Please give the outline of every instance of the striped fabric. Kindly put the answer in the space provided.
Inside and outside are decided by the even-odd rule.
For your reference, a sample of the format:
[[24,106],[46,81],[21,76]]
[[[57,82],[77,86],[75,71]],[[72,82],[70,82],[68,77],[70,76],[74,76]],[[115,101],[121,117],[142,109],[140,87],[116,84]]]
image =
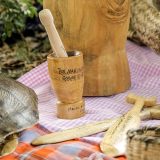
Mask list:
[[[34,89],[38,96],[39,100],[39,109],[40,119],[39,124],[30,129],[26,130],[21,134],[20,141],[19,145],[14,153],[1,159],[5,160],[19,159],[22,160],[113,160],[113,158],[110,158],[100,152],[99,145],[101,141],[104,134],[103,132],[94,135],[56,144],[45,145],[36,147],[31,146],[30,143],[36,136],[48,133],[62,130],[85,124],[119,116],[123,114],[129,110],[133,106],[126,103],[125,98],[129,92],[133,92],[139,95],[148,96],[157,96],[159,103],[160,101],[160,57],[147,48],[145,47],[140,47],[133,43],[128,41],[126,44],[131,74],[132,84],[131,89],[123,93],[114,96],[106,97],[95,97],[85,98],[86,104],[86,114],[84,117],[74,120],[64,120],[56,118],[56,105],[55,107],[56,99],[55,94],[51,87],[47,69],[47,64],[46,62],[42,64],[20,78],[19,81],[30,87]],[[143,121],[141,125],[144,126],[155,126],[160,124],[160,121],[156,120],[152,120],[148,121]],[[123,156],[115,158],[116,159],[123,160],[127,159]]]

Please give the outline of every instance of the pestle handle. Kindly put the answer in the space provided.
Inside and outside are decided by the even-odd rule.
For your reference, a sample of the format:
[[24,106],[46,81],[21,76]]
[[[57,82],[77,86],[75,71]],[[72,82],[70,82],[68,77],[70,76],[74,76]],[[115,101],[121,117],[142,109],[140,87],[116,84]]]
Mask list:
[[68,57],[67,53],[66,52],[63,44],[58,33],[54,24],[53,16],[52,15],[49,9],[43,9],[43,10],[39,12],[39,17],[41,22],[45,28],[47,32],[51,46],[56,55],[56,57]]

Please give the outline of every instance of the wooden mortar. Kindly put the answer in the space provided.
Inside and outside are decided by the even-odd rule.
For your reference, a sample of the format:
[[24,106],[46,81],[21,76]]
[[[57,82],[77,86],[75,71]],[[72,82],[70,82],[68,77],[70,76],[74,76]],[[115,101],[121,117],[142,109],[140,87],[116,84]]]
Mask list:
[[153,128],[145,128],[136,130],[132,130],[128,132],[127,145],[127,156],[128,160],[159,160],[160,158],[160,129],[159,127],[155,128],[157,127]]
[[128,63],[126,55],[125,47],[129,23],[130,14],[129,10],[130,6],[129,0],[64,0],[44,0],[44,8],[50,9],[54,18],[55,24],[58,31],[66,49],[66,50],[70,51],[75,50],[81,50],[84,54],[85,73],[84,94],[86,96],[106,96],[115,94],[126,91],[130,86],[130,76]]
[[59,118],[66,119],[73,119],[78,118],[84,116],[85,112],[84,105],[84,101],[82,97],[83,92],[84,80],[84,72],[83,59],[83,55],[81,52],[75,51],[77,52],[68,52],[68,57],[54,57],[51,55],[47,56],[49,74],[51,79],[52,86],[54,89],[58,100],[57,105],[57,115]]

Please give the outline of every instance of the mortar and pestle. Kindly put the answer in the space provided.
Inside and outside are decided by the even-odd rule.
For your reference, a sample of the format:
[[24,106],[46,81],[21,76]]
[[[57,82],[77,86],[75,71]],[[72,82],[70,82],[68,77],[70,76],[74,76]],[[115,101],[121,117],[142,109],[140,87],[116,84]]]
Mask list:
[[58,99],[57,104],[57,116],[58,118],[67,119],[73,119],[78,118],[84,116],[85,112],[84,108],[85,104],[84,100],[82,97],[83,94],[84,78],[83,53],[79,51],[74,51],[66,52],[62,42],[57,31],[53,21],[53,17],[49,9],[43,9],[39,14],[40,19],[46,30],[52,47],[53,53],[49,55],[48,56],[47,58],[49,75],[51,80],[52,87],[55,91],[57,99]]
[[84,79],[84,89],[83,96],[108,96],[113,95],[124,92],[131,86],[130,74],[127,56],[126,53],[126,42],[129,25],[130,15],[130,0],[64,0],[43,0],[43,7],[50,10],[54,18],[54,22],[60,36],[67,51],[78,50],[82,51],[84,55],[84,66],[85,70]]

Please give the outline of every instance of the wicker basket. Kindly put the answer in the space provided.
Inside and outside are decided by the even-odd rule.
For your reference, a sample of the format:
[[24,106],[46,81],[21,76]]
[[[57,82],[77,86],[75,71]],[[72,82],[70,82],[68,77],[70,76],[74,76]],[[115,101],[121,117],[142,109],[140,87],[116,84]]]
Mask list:
[[151,48],[159,54],[160,54],[160,11],[158,10],[160,7],[160,0],[149,0],[151,1],[145,0],[131,0],[131,15],[130,26],[128,34],[128,38],[141,44],[144,44]]
[[160,160],[160,127],[158,128],[147,128],[136,130],[129,131],[127,135],[127,156],[128,160]]

